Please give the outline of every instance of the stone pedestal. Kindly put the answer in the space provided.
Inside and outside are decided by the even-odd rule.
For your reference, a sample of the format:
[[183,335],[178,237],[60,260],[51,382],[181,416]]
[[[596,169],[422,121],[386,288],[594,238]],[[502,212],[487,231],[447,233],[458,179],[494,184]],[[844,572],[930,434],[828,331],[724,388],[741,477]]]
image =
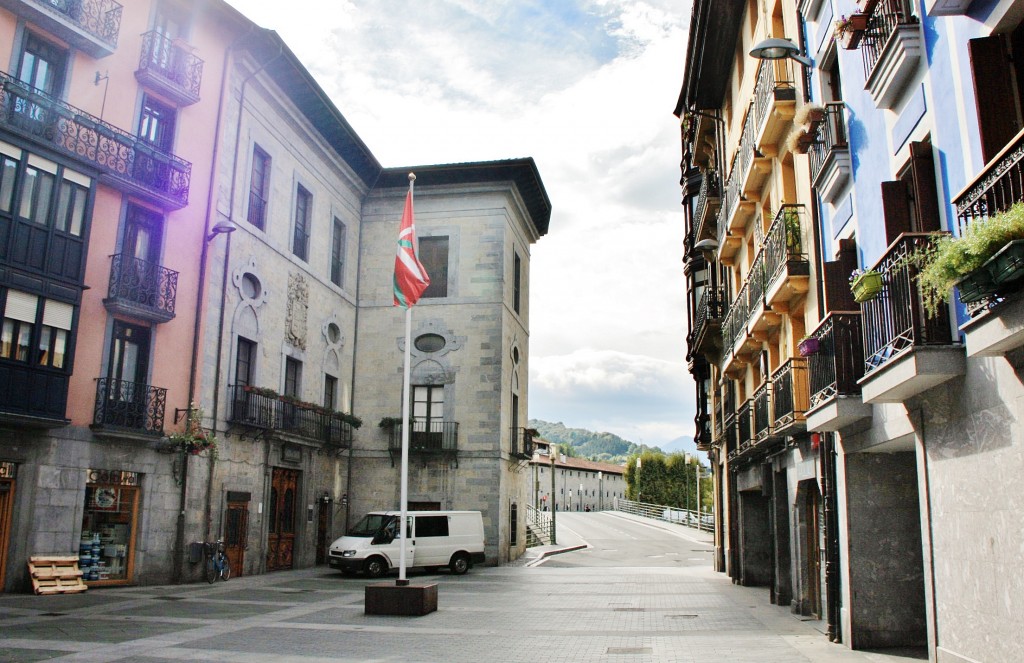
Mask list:
[[415,616],[425,615],[437,610],[437,583],[424,585],[406,585],[402,586],[390,583],[378,583],[365,586],[365,614],[384,615]]

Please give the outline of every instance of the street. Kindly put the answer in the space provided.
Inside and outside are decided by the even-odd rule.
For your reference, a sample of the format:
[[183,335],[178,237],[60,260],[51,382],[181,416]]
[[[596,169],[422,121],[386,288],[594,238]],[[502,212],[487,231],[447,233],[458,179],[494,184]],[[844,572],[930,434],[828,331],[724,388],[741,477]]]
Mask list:
[[439,610],[424,617],[365,616],[363,609],[365,578],[346,578],[323,567],[232,579],[226,583],[105,589],[63,596],[0,595],[0,661],[225,661],[253,663],[288,661],[311,663],[326,661],[562,661],[654,661],[754,663],[909,663],[906,658],[852,651],[828,642],[813,623],[798,620],[786,609],[768,604],[766,589],[738,587],[711,569],[708,534],[665,523],[642,524],[638,518],[616,513],[558,514],[559,546],[584,546],[577,551],[540,556],[555,549],[536,550],[518,565],[473,568],[467,575],[410,573],[411,581],[439,583]]

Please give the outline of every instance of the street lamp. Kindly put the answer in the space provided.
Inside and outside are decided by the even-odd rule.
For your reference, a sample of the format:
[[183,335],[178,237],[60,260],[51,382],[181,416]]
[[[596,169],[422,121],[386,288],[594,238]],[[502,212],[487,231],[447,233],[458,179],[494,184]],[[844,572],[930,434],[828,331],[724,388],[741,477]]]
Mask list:
[[598,473],[599,485],[599,491],[598,498],[599,496],[598,505],[598,510],[603,512],[603,497],[604,493],[603,488],[603,472],[599,471]]
[[768,38],[758,43],[749,51],[749,55],[755,58],[765,60],[792,59],[806,67],[812,66],[812,61],[800,54],[800,50],[798,46],[788,39],[778,38]]

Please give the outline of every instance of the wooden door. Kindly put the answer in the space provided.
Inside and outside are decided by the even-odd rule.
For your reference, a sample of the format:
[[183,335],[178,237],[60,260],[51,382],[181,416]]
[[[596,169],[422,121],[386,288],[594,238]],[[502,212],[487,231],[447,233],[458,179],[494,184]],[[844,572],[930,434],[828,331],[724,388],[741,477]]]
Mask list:
[[[0,593],[3,593],[7,553],[10,536],[11,515],[13,510],[14,491],[13,464],[0,463]],[[9,465],[11,478],[2,475]]]
[[821,553],[822,549],[820,536],[819,503],[817,490],[806,489],[804,502],[805,516],[807,520],[805,545],[806,555],[805,563],[807,568],[807,599],[809,611],[820,619],[824,617],[821,607],[821,586],[822,578]]
[[293,568],[293,555],[298,487],[300,471],[282,468],[274,468],[272,476],[267,547],[267,571],[289,569]]
[[327,554],[328,548],[331,542],[330,536],[331,518],[331,507],[332,503],[324,500],[318,500],[318,524],[316,544],[316,564],[318,565],[327,563]]
[[225,516],[224,538],[225,542],[225,551],[231,570],[231,576],[236,577],[243,575],[244,561],[244,556],[248,538],[248,501],[232,501],[228,500]]

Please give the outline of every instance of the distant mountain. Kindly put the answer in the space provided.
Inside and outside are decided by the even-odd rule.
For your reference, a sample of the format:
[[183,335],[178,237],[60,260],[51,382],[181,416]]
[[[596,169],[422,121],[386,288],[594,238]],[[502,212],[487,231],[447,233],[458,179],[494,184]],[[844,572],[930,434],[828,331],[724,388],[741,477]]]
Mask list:
[[644,450],[661,451],[659,448],[636,444],[611,433],[605,432],[598,432],[577,428],[569,428],[560,422],[554,423],[532,419],[527,424],[538,431],[543,439],[559,445],[567,445],[571,447],[570,455],[605,462],[619,463],[627,461],[628,457]]
[[666,454],[679,453],[687,453],[697,456],[702,462],[706,464],[708,459],[706,452],[698,451],[693,437],[685,436],[681,436],[661,446],[661,448]]

